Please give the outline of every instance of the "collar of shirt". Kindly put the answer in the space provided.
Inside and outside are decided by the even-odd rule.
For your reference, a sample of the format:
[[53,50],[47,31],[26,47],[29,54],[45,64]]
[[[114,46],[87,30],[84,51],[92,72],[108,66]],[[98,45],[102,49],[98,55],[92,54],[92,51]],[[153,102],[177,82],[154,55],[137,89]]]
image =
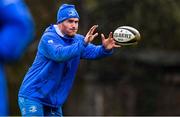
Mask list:
[[66,36],[59,30],[58,25],[54,25],[54,26],[56,33],[62,37]]

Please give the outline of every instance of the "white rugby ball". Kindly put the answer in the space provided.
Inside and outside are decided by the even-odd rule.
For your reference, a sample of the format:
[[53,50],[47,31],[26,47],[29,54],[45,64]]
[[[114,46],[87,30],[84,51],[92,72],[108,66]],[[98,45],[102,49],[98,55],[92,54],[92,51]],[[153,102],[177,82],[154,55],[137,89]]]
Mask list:
[[138,42],[141,38],[140,34],[138,30],[132,27],[128,26],[122,26],[120,27],[119,27],[114,31],[113,36],[114,39],[118,44],[123,45],[133,45],[138,43]]

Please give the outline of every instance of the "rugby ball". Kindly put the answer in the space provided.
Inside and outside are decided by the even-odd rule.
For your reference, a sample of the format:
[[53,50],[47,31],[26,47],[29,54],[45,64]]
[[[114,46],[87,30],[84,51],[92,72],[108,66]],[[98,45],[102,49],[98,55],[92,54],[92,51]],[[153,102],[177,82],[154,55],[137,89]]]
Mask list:
[[138,30],[132,27],[128,26],[120,26],[122,27],[118,27],[113,33],[113,36],[114,40],[118,43],[116,44],[125,45],[133,45],[138,43],[141,38],[140,34]]

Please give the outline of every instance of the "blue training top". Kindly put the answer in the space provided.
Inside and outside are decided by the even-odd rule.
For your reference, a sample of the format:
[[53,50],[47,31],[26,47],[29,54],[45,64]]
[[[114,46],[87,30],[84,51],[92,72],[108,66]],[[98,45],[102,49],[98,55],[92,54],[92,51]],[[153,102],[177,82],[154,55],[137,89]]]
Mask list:
[[0,92],[0,99],[1,97],[0,106],[0,116],[2,115],[6,115],[8,114],[8,110],[7,91],[6,83],[5,79],[3,65],[4,63],[13,61],[17,59],[21,56],[25,49],[32,40],[34,38],[32,38],[34,34],[34,23],[27,7],[23,1],[21,0],[0,0],[0,47],[0,87],[1,85]]
[[95,59],[104,57],[112,54],[112,51],[107,51],[102,45],[96,46],[92,44],[85,44],[84,40],[84,36],[77,34],[74,37],[70,38],[65,36],[63,37],[59,35],[58,34],[55,29],[53,25],[49,27],[48,27],[44,33],[41,39],[38,47],[38,51],[35,59],[31,67],[25,76],[25,77],[23,81],[19,92],[19,96],[22,97],[30,99],[52,107],[57,107],[62,106],[68,95],[72,86],[77,69],[81,58],[84,59]]

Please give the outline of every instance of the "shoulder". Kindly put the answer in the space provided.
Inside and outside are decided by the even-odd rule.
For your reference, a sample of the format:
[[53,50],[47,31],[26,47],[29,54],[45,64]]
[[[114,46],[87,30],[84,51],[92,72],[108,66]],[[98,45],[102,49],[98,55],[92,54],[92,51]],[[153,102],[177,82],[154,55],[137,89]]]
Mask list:
[[42,39],[47,38],[52,38],[57,39],[55,38],[60,38],[55,31],[54,27],[52,26],[54,25],[50,25],[50,26],[46,28],[42,36]]
[[54,43],[59,42],[57,43],[61,43],[62,39],[61,38],[55,31],[53,28],[54,27],[49,26],[48,29],[47,27],[43,34],[41,38],[40,42],[44,42],[48,44],[48,43],[52,43],[53,42]]

